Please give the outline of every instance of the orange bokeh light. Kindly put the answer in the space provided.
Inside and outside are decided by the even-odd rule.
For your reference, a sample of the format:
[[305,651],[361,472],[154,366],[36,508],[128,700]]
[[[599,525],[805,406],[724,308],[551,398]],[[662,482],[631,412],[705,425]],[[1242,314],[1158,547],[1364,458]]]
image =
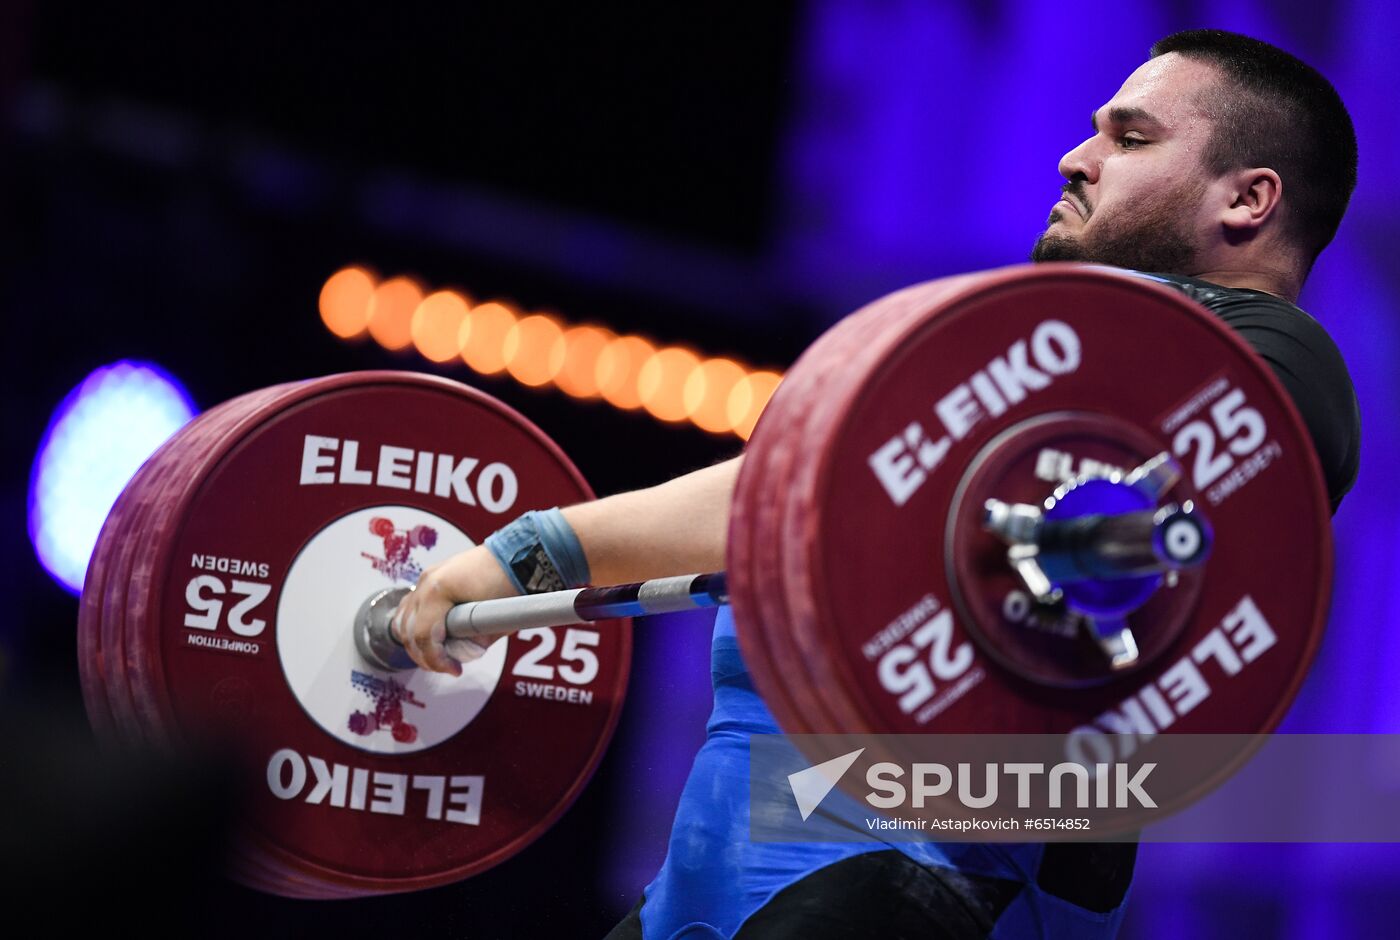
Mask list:
[[736,435],[745,440],[749,438],[760,415],[782,378],[780,374],[768,371],[752,372],[735,384],[727,400],[727,414]]
[[652,415],[663,421],[675,422],[684,420],[688,414],[684,399],[684,390],[688,379],[700,364],[699,357],[689,350],[678,347],[668,347],[657,352],[646,361],[638,374],[637,387],[642,404]]
[[504,347],[506,338],[517,319],[516,313],[502,303],[489,302],[471,309],[459,332],[459,343],[462,358],[468,366],[479,373],[489,375],[505,370],[506,362]]
[[380,345],[389,350],[401,350],[412,342],[411,323],[414,312],[423,299],[422,290],[415,281],[406,277],[396,277],[380,283],[375,289],[369,302],[369,333]]
[[370,301],[375,289],[375,278],[364,268],[353,266],[335,272],[324,284],[319,297],[319,311],[324,324],[335,335],[343,339],[355,338],[364,333],[370,321]]
[[554,380],[556,385],[568,395],[579,398],[593,398],[599,395],[597,372],[598,359],[602,351],[617,336],[611,331],[600,327],[584,325],[571,328],[564,333],[562,338],[563,358],[562,366]]
[[456,358],[461,352],[458,343],[461,327],[469,312],[469,302],[459,293],[444,289],[425,297],[415,310],[411,319],[410,331],[413,342],[419,353],[433,362],[442,363]]
[[522,315],[506,303],[490,302],[472,308],[470,299],[459,291],[439,290],[427,296],[416,281],[403,275],[380,282],[373,272],[361,266],[348,266],[332,274],[321,287],[318,307],[324,326],[337,337],[351,340],[367,333],[384,348],[398,352],[411,344],[430,362],[445,363],[458,356],[476,372],[491,376],[504,371],[531,388],[553,383],[572,398],[602,398],[621,410],[644,409],[666,423],[688,420],[701,429],[716,434],[733,433],[746,441],[783,376],[775,371],[748,371],[743,364],[727,358],[705,359],[683,347],[658,348],[638,335],[620,336],[600,325],[570,326],[550,314]]
[[634,410],[641,407],[642,403],[638,387],[638,378],[642,368],[655,351],[653,345],[638,336],[621,336],[612,340],[598,355],[595,374],[599,391],[603,398],[615,406],[627,410]]
[[503,342],[503,353],[508,371],[516,379],[527,386],[538,387],[551,381],[560,371],[564,363],[565,351],[563,341],[564,331],[555,318],[540,313],[522,318],[511,327]]
[[732,360],[721,358],[707,360],[691,372],[684,387],[683,398],[687,417],[697,426],[712,433],[726,433],[734,430],[734,424],[729,416],[728,405],[729,397],[735,386],[747,374],[744,368]]

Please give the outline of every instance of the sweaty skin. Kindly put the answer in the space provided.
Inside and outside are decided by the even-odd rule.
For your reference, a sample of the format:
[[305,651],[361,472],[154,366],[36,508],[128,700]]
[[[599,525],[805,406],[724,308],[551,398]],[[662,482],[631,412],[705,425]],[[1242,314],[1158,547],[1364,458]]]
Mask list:
[[[615,584],[694,572],[723,570],[730,504],[742,457],[737,457],[655,486],[565,508],[563,515],[576,532],[589,564],[593,584]],[[484,546],[477,546],[424,571],[415,590],[402,601],[393,621],[395,633],[405,641],[406,650],[420,667],[459,675],[461,666],[445,651],[446,613],[454,604],[516,594],[499,563]],[[455,652],[480,655],[473,648],[453,645]],[[491,645],[499,636],[483,638],[483,645]]]

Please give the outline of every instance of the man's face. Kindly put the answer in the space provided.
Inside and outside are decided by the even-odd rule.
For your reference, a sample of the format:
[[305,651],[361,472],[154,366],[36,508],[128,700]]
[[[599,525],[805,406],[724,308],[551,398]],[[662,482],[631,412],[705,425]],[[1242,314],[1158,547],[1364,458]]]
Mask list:
[[1217,226],[1205,199],[1213,179],[1200,160],[1212,128],[1197,104],[1200,92],[1218,81],[1218,74],[1209,66],[1169,52],[1144,64],[1130,76],[1115,96],[1093,114],[1095,134],[1060,159],[1059,172],[1068,182],[1031,254],[1033,261],[1069,260],[1094,262],[1147,271],[1188,274],[1196,270]]

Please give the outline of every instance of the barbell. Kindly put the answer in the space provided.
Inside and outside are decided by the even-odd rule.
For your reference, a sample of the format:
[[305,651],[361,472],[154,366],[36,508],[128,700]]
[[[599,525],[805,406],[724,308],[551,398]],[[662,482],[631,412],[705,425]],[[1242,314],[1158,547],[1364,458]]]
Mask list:
[[593,497],[567,456],[527,419],[481,392],[439,377],[387,371],[339,375],[255,391],[210,410],[177,433],[141,468],[113,507],[94,552],[81,600],[78,649],[84,699],[94,728],[109,738],[175,747],[195,736],[223,741],[238,755],[249,803],[229,872],[245,885],[292,897],[343,897],[437,886],[487,869],[521,850],[563,814],[597,766],[622,709],[631,650],[631,614],[731,602],[746,664],[785,733],[1043,733],[1265,732],[1276,726],[1299,687],[1325,627],[1332,561],[1329,502],[1306,429],[1271,370],[1217,318],[1171,290],[1117,271],[1046,264],[946,278],[897,292],[856,311],[819,338],[787,373],[751,437],[733,498],[725,572],[468,605],[449,618],[460,635],[511,631],[455,677],[411,669],[386,626],[394,605],[423,569],[473,545],[520,513]]

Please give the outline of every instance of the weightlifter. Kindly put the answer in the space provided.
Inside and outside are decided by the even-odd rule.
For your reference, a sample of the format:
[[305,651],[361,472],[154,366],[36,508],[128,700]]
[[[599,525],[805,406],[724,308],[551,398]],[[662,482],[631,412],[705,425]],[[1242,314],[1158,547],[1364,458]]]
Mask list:
[[[1357,153],[1351,118],[1330,82],[1304,63],[1265,42],[1214,30],[1195,30],[1166,37],[1093,118],[1093,134],[1059,161],[1065,184],[1031,259],[1093,262],[1137,271],[1182,290],[1240,333],[1276,373],[1304,418],[1323,468],[1334,511],[1355,480],[1359,453],[1359,412],[1344,361],[1322,327],[1294,304],[1313,263],[1335,234],[1355,185]],[[609,935],[614,938],[789,937],[1111,937],[1121,923],[1136,845],[993,845],[868,843],[795,845],[753,843],[748,836],[748,738],[779,731],[749,678],[727,607],[717,614],[712,649],[714,711],[678,808],[666,861],[632,913]],[[421,667],[451,673],[483,647],[453,640],[453,659],[445,648],[445,613],[456,603],[584,582],[617,583],[723,568],[730,501],[742,456],[648,489],[524,517],[493,535],[486,543],[428,570],[395,616],[394,628]]]

